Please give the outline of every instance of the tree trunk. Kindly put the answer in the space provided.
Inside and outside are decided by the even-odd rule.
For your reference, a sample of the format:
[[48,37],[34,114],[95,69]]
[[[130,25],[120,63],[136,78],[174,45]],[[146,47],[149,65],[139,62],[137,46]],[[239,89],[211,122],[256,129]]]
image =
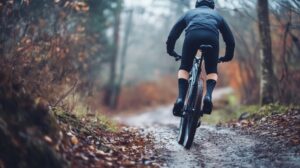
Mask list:
[[129,46],[129,36],[132,28],[133,10],[134,9],[129,9],[128,12],[128,19],[127,19],[125,28],[124,37],[123,45],[121,50],[120,61],[120,70],[119,74],[120,74],[117,81],[116,82],[116,88],[114,94],[113,94],[115,105],[116,107],[118,104],[118,100],[120,95],[122,84],[124,78],[126,62],[127,50]]
[[110,108],[115,108],[116,104],[116,100],[114,94],[116,90],[116,78],[117,74],[116,73],[117,65],[117,61],[118,51],[120,39],[120,32],[121,14],[121,2],[118,2],[118,6],[115,13],[114,34],[113,32],[113,49],[112,54],[110,60],[110,70],[109,81],[105,98],[105,102],[107,103]]
[[273,70],[272,53],[272,48],[270,30],[269,13],[268,4],[268,0],[257,0],[257,4],[258,26],[260,35],[261,51],[261,72],[260,93],[260,101],[261,105],[269,104],[273,102],[274,100],[274,95],[273,95],[275,83],[275,79]]

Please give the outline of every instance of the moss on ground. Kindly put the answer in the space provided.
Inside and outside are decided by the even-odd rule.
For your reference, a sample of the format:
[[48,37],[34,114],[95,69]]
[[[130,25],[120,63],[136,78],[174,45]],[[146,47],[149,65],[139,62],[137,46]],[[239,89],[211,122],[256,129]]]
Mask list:
[[285,113],[289,110],[287,109],[295,108],[299,108],[298,106],[294,105],[293,105],[288,106],[277,103],[273,103],[275,104],[271,104],[260,107],[259,105],[239,105],[241,106],[235,105],[231,106],[233,105],[228,104],[226,107],[213,110],[212,114],[210,115],[205,115],[202,120],[206,123],[211,124],[215,124],[228,122],[234,120],[238,120],[242,117],[246,119],[249,119],[258,120],[264,117],[277,114]]
[[[249,117],[247,118],[253,118],[251,119],[257,120],[267,116],[278,114],[284,113],[287,112],[290,107],[288,106],[282,105],[275,103],[277,104],[271,104],[263,106],[258,108],[258,106],[255,108],[251,110],[245,112],[249,113]],[[245,107],[247,107],[246,105]]]
[[66,112],[63,108],[57,107],[56,108],[52,108],[51,111],[56,115],[54,116],[58,117],[63,120],[73,123],[74,125],[78,125],[78,129],[83,129],[87,126],[81,126],[80,124],[80,120],[83,121],[90,121],[88,122],[91,126],[95,126],[100,127],[106,131],[115,132],[118,130],[118,124],[110,119],[106,116],[101,114],[94,114],[90,116],[89,115],[91,114],[83,113],[72,113]]

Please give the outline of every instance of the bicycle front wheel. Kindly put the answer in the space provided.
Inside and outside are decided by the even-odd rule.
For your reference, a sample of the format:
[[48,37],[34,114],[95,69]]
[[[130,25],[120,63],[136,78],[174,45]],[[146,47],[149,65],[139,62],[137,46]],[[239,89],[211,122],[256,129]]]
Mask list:
[[191,95],[191,100],[188,100],[192,102],[190,105],[192,105],[192,107],[185,119],[186,121],[186,126],[184,143],[183,144],[186,149],[190,149],[190,148],[192,145],[196,131],[198,126],[198,122],[202,114],[201,111],[202,100],[203,90],[203,81],[201,80],[198,81],[198,86],[193,87],[193,93],[197,93],[195,95]]
[[185,136],[185,134],[187,123],[186,117],[182,116],[184,117],[181,117],[179,128],[178,141],[179,144],[182,145],[183,145]]
[[184,143],[183,144],[186,149],[190,149],[190,148],[192,145],[195,135],[197,128],[198,121],[198,117],[197,117],[193,114],[191,114],[186,116],[187,123],[186,127]]
[[197,127],[198,119],[195,115],[196,114],[194,109],[195,109],[197,94],[198,86],[196,85],[192,85],[191,83],[190,89],[191,87],[190,92],[188,96],[187,108],[186,109],[186,114],[184,117],[184,118],[186,121],[184,140],[183,144],[186,149],[190,149],[191,145],[192,145]]

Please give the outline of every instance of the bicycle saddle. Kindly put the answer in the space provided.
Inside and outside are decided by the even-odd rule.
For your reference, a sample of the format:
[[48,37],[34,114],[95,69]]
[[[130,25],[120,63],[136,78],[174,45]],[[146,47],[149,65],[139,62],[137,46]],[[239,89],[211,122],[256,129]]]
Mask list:
[[212,49],[214,48],[210,45],[200,45],[200,50],[203,51],[210,50],[208,49]]

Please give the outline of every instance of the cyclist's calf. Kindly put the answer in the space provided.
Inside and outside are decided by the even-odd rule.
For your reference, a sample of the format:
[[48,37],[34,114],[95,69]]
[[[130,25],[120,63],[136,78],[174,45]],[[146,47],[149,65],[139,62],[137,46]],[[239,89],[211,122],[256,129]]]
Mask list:
[[179,70],[178,75],[178,79],[184,79],[188,80],[189,78],[189,72],[185,70],[181,70],[183,69]]
[[206,79],[209,80],[213,80],[217,81],[218,79],[218,74],[216,73],[210,73],[209,75],[208,73]]
[[[184,79],[188,80],[189,78],[189,72],[185,70],[180,69],[178,73],[178,79]],[[218,79],[218,74],[216,73],[210,73],[209,75],[208,73],[206,79],[208,80],[212,79],[210,80],[214,80],[217,81]]]

